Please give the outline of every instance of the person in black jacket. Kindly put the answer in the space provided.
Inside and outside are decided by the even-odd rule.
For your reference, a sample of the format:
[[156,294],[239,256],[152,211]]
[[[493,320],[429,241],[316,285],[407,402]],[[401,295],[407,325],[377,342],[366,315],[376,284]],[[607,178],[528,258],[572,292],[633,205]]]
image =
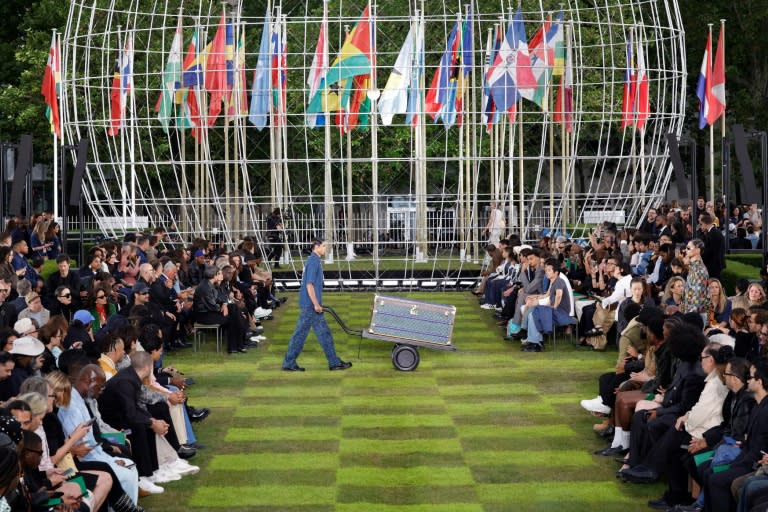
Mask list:
[[70,257],[66,254],[62,254],[56,259],[57,263],[58,271],[48,276],[45,289],[48,290],[49,294],[45,299],[44,304],[50,311],[55,300],[54,292],[61,286],[66,286],[71,292],[72,296],[72,300],[71,304],[74,310],[80,309],[80,297],[81,285],[79,275],[70,269]]
[[280,208],[275,208],[267,219],[267,226],[266,237],[269,243],[270,250],[267,259],[268,264],[274,262],[274,268],[280,268],[279,264],[283,249],[284,239],[284,230],[283,221]]
[[127,437],[131,440],[132,453],[141,479],[147,479],[159,468],[156,447],[155,434],[164,435],[168,432],[169,424],[162,420],[157,420],[139,406],[139,396],[143,380],[149,378],[153,371],[153,362],[150,354],[146,352],[137,352],[131,356],[131,366],[121,370],[108,381],[98,401],[101,414],[104,421],[115,428],[120,429],[131,429],[131,434]]
[[204,324],[225,326],[226,332],[228,353],[232,354],[238,352],[245,353],[245,335],[247,328],[247,323],[242,317],[238,308],[221,293],[218,288],[223,279],[222,271],[213,266],[205,267],[203,274],[204,278],[196,288],[194,293],[193,308],[195,321]]
[[706,213],[700,216],[701,230],[703,234],[703,240],[705,245],[701,255],[702,260],[711,278],[719,278],[723,269],[725,268],[725,241],[723,236],[719,229],[714,225],[714,220],[710,214]]
[[720,512],[734,509],[735,505],[731,490],[731,484],[737,478],[751,472],[755,464],[763,458],[761,451],[768,450],[768,390],[768,359],[762,358],[752,365],[747,382],[748,389],[757,403],[751,412],[744,441],[741,445],[741,452],[730,464],[730,469],[716,473],[709,467],[702,472],[703,489],[706,495],[705,510],[709,512]]

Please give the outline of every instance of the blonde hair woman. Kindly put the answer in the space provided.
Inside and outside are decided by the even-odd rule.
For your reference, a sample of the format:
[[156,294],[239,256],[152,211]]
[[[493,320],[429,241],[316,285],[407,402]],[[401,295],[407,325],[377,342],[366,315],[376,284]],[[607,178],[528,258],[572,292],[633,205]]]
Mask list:
[[685,288],[685,280],[679,276],[673,276],[668,280],[662,297],[661,304],[665,309],[665,314],[670,315],[679,311],[683,301]]
[[707,314],[707,324],[706,322],[707,331],[717,329],[727,333],[729,325],[729,320],[732,309],[732,304],[731,300],[727,298],[721,282],[716,278],[709,278],[708,287],[710,301]]

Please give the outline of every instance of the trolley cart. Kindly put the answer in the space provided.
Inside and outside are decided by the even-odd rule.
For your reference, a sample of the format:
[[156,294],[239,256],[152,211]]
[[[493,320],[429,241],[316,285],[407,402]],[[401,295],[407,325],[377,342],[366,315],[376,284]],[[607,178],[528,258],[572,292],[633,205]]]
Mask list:
[[369,327],[362,330],[350,329],[335,311],[329,307],[322,308],[335,319],[345,333],[363,338],[390,342],[395,344],[392,351],[392,361],[395,368],[402,371],[411,371],[416,369],[420,361],[418,346],[438,350],[455,351],[456,347],[452,344],[451,339],[456,312],[456,307],[396,297],[375,295]]

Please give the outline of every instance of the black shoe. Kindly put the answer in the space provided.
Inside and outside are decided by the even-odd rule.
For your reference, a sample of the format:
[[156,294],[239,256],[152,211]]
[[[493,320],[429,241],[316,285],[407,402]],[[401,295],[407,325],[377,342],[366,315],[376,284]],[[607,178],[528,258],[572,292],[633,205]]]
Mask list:
[[634,483],[655,483],[659,478],[658,473],[652,469],[642,465],[638,465],[638,466],[624,470],[621,472],[623,480]]
[[189,417],[191,422],[198,422],[202,421],[210,415],[210,409],[206,408],[200,409],[192,409],[190,413],[189,412]]
[[624,455],[629,451],[621,446],[617,447],[611,447],[600,450],[593,452],[595,455],[599,455],[608,457],[612,457],[618,455]]
[[207,446],[198,442],[194,442],[196,443],[188,443],[187,447],[188,446],[194,448],[195,450],[199,450],[207,448],[205,447]]
[[668,503],[663,496],[661,498],[650,500],[647,503],[648,507],[659,510],[665,510],[675,507]]
[[236,352],[243,353],[247,353],[247,349],[245,348],[241,348]]
[[185,386],[190,386],[195,384],[196,383],[194,379],[192,378],[185,378],[184,381]]
[[523,349],[521,350],[524,352],[541,352],[543,349],[541,344],[535,343],[527,343]]
[[188,445],[181,445],[177,452],[179,457],[184,459],[188,459],[192,457],[196,454],[196,449],[195,449]]
[[291,367],[282,367],[283,372],[284,371],[297,372],[304,372],[306,368],[295,365]]
[[346,362],[339,360],[341,361],[337,364],[328,368],[332,371],[340,370],[344,370],[348,369],[352,367],[352,363],[350,362]]
[[512,337],[519,340],[524,339],[527,335],[527,331],[523,329],[522,329],[516,333],[512,334]]
[[678,505],[671,509],[669,510],[673,510],[676,512],[699,512],[703,511],[703,508],[697,505]]
[[281,297],[278,299],[281,304],[287,303],[286,302],[288,301],[288,297]]
[[597,433],[599,436],[605,439],[609,439],[613,437],[615,433],[615,427],[612,425],[609,426],[602,431]]
[[507,335],[502,338],[507,341],[518,341],[513,336]]
[[273,320],[274,318],[274,316],[270,314],[271,315],[269,315],[265,317],[260,317],[260,320]]

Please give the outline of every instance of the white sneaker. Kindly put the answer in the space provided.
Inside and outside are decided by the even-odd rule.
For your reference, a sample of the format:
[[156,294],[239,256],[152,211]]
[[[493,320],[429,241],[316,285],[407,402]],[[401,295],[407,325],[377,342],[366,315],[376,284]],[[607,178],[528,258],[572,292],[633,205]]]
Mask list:
[[268,339],[266,336],[260,335],[254,336],[260,341],[264,341]]
[[256,336],[251,336],[249,339],[249,341],[254,343],[258,343],[261,341],[260,337]]
[[150,481],[148,477],[139,477],[138,485],[141,490],[150,494],[160,494],[164,492],[164,488],[156,485]]
[[602,398],[599,396],[591,400],[582,400],[580,403],[582,407],[586,410],[590,412],[594,412],[598,413],[607,414],[611,412],[611,408],[603,404]]
[[266,317],[272,314],[272,310],[259,307],[257,307],[253,314],[254,318],[261,318]]
[[181,476],[175,472],[164,468],[160,468],[156,470],[150,478],[153,483],[166,483],[180,480]]
[[181,476],[186,476],[198,473],[201,469],[197,466],[192,465],[183,459],[179,459],[171,463],[166,464],[164,467],[168,470],[173,472]]
[[495,305],[488,303],[484,304],[483,304],[480,306],[482,309],[491,310],[495,309]]

